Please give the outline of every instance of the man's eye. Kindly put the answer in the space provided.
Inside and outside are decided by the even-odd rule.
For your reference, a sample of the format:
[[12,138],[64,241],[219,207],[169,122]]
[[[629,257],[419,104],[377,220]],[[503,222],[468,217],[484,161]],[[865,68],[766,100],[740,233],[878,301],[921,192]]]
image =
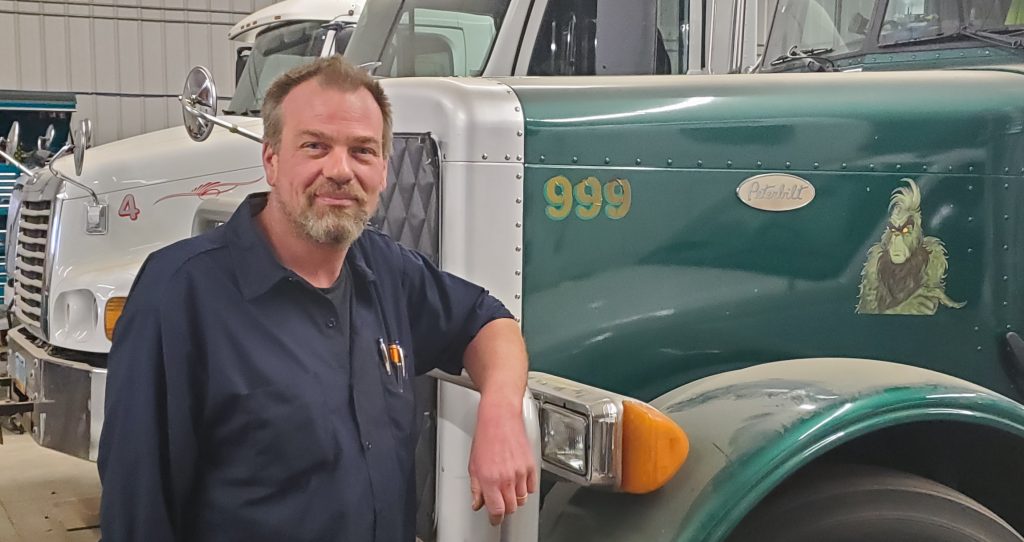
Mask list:
[[302,148],[314,150],[322,150],[325,146],[319,142],[307,142],[302,145]]
[[359,154],[371,155],[375,155],[376,151],[372,148],[368,147],[362,147],[355,150]]

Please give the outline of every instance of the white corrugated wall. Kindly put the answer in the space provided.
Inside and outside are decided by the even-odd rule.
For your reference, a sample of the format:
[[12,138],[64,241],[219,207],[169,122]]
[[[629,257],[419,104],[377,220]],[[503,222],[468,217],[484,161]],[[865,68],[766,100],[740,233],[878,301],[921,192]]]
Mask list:
[[0,89],[71,91],[78,96],[78,117],[93,119],[95,143],[99,144],[167,127],[181,124],[181,110],[175,97],[180,93],[186,73],[194,65],[205,65],[213,71],[221,98],[229,98],[233,92],[235,47],[226,37],[232,25],[256,9],[272,4],[274,0],[108,0],[97,2],[74,0],[46,0],[38,1],[0,0]]

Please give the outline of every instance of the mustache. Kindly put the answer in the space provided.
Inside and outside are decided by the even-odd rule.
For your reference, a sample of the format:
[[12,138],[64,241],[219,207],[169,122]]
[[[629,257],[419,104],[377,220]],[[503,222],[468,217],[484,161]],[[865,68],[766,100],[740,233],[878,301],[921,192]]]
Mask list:
[[353,183],[347,183],[344,185],[328,181],[315,185],[307,191],[307,197],[311,201],[317,197],[327,197],[341,199],[350,199],[360,204],[365,204],[367,200],[366,194]]

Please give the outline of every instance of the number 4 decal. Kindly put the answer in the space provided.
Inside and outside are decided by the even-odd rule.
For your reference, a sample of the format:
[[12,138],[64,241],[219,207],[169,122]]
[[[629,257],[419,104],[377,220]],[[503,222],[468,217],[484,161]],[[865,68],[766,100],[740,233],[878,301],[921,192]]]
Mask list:
[[131,194],[127,194],[124,198],[120,206],[118,213],[119,217],[125,217],[129,218],[133,221],[137,220],[137,219],[142,212],[137,208],[134,196]]

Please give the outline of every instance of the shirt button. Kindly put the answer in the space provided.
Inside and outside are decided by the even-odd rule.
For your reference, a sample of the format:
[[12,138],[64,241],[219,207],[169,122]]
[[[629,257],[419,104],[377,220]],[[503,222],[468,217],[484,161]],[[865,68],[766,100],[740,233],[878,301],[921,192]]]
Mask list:
[[370,441],[366,441],[363,443],[365,448],[368,450],[372,448],[372,444]]
[[326,324],[328,328],[334,328],[336,325],[336,320],[333,318],[329,318]]

